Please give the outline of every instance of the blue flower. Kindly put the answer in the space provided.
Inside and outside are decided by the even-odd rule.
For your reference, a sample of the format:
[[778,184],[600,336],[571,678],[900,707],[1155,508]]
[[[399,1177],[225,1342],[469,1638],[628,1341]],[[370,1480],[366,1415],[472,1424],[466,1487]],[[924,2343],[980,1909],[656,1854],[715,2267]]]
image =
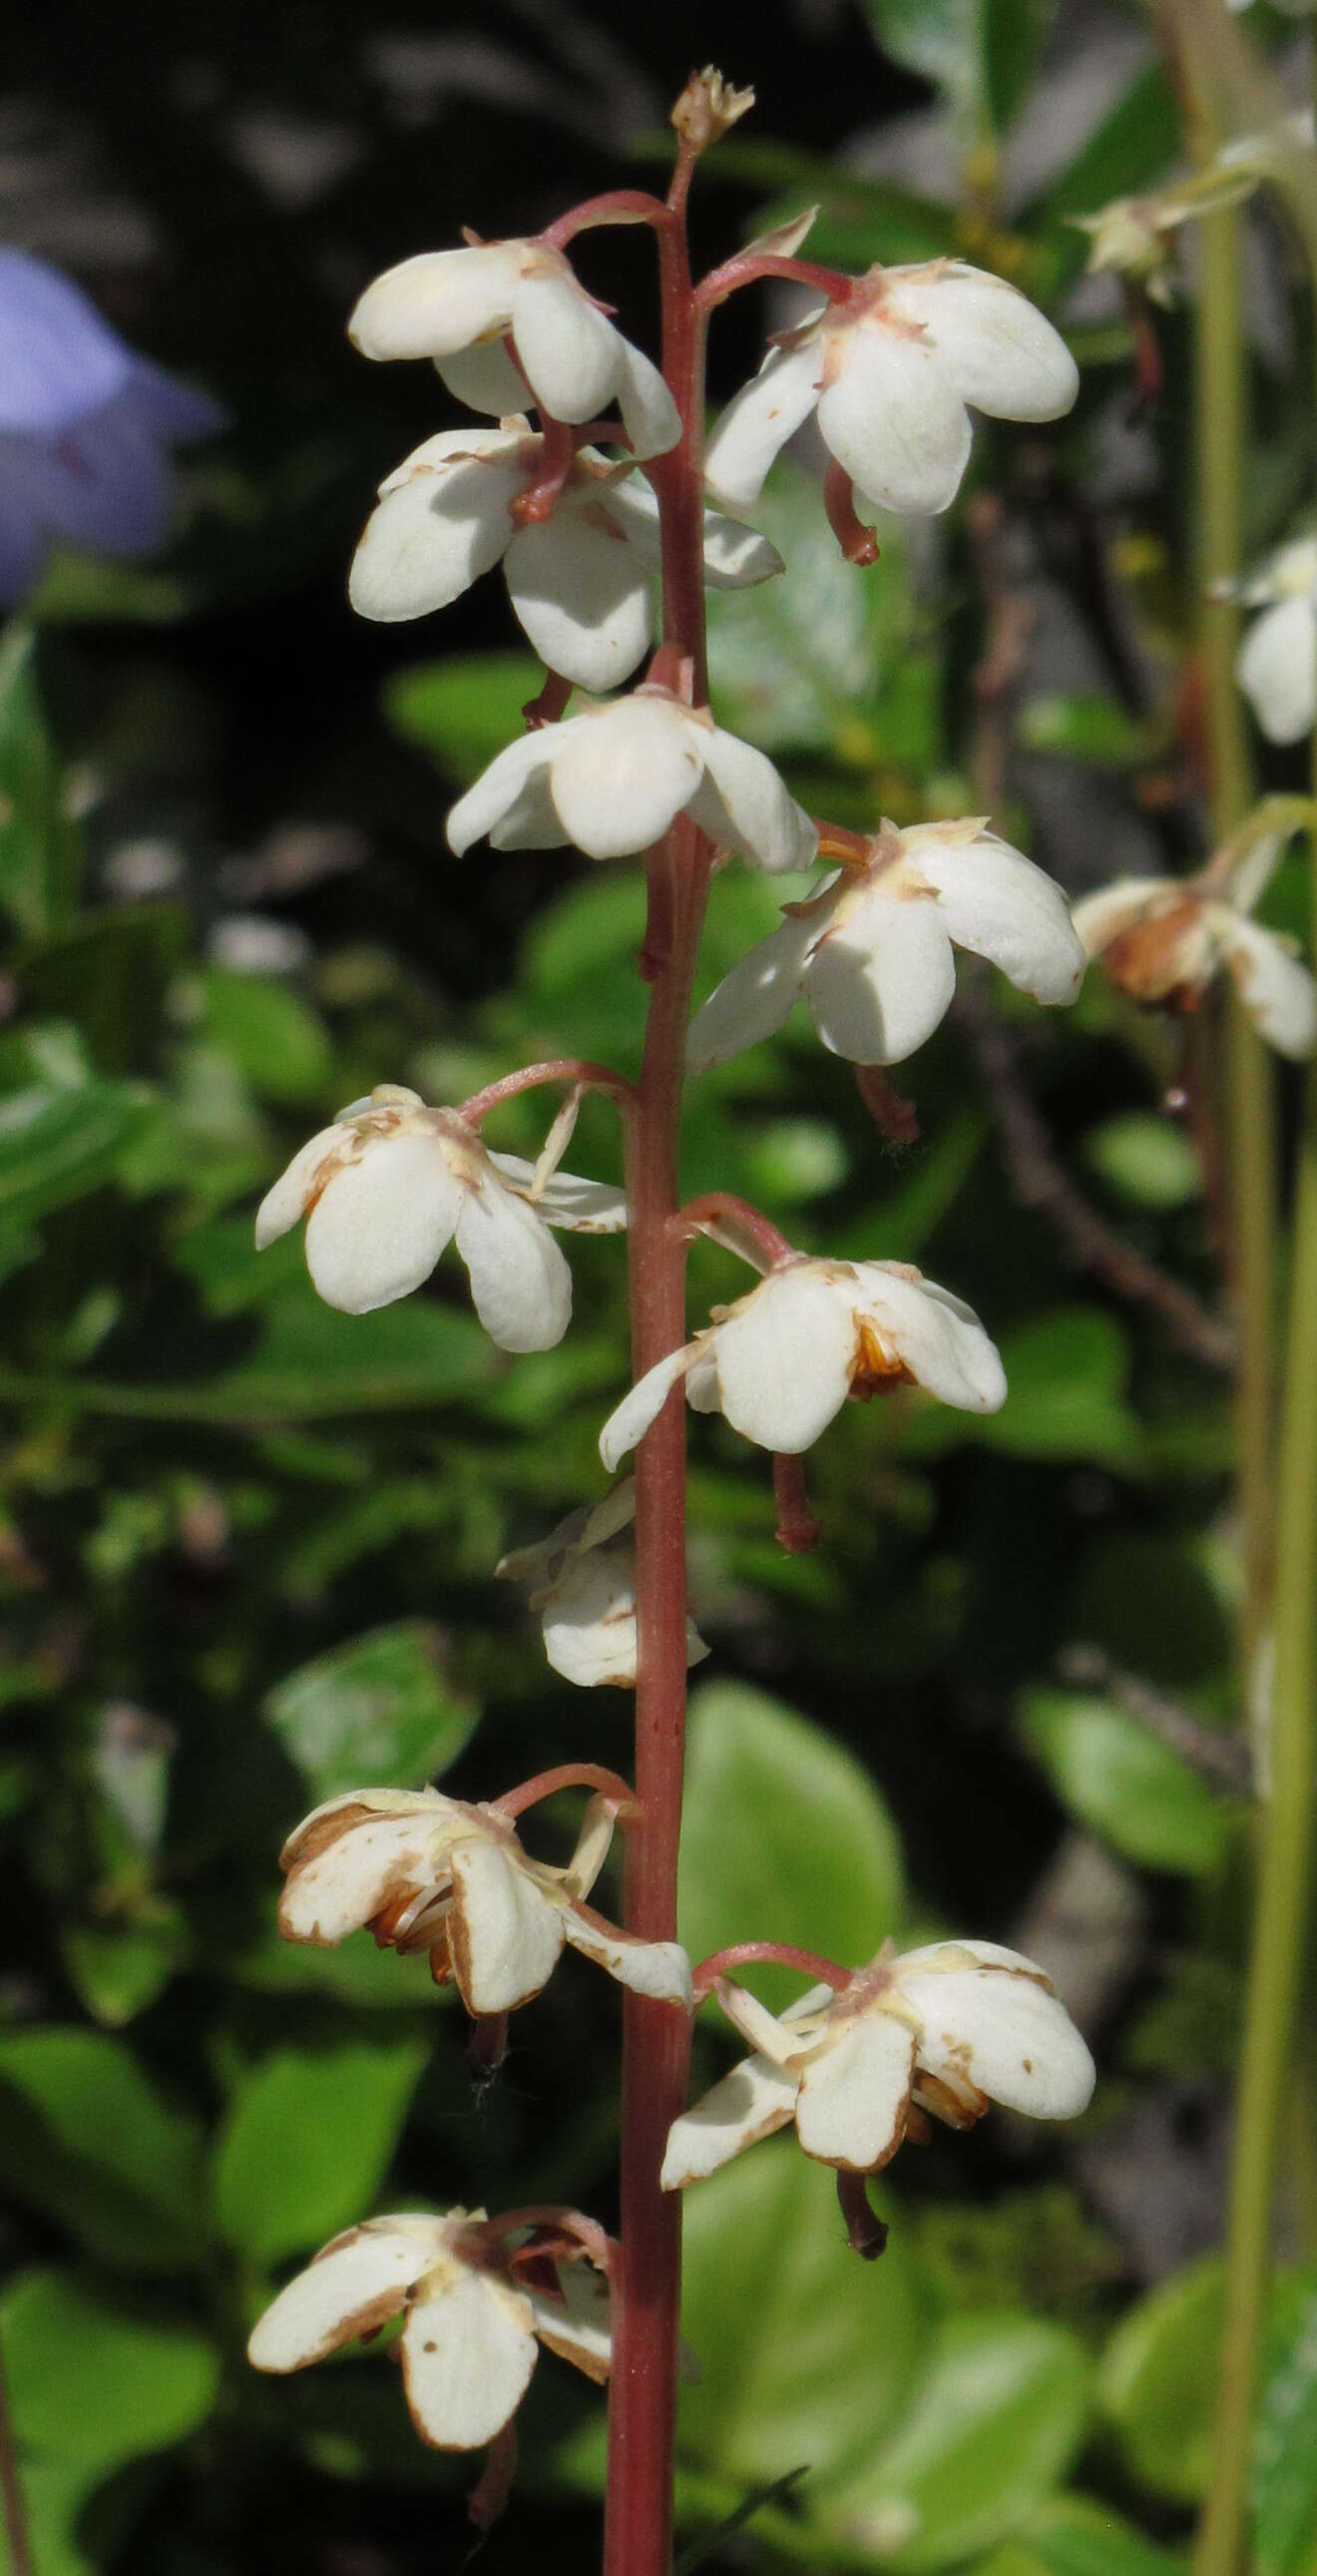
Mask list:
[[131,558],[159,552],[168,539],[173,497],[170,446],[213,434],[224,416],[212,400],[185,387],[123,342],[78,287],[48,264],[21,250],[3,246],[0,250],[0,605],[13,605],[33,590],[55,540],[112,557]]

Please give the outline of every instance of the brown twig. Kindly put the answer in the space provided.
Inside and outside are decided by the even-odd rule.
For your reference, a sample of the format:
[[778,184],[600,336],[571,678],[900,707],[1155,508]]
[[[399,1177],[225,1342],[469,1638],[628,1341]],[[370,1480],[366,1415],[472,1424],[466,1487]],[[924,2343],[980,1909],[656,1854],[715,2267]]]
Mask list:
[[973,498],[967,513],[967,530],[985,614],[984,650],[972,676],[976,707],[972,761],[975,799],[984,812],[1000,817],[1008,785],[1008,769],[1014,701],[1025,671],[1035,609],[1029,597],[1009,584],[1003,560],[1003,507],[999,495],[984,491]]
[[965,979],[953,1010],[973,1052],[994,1112],[1006,1171],[1018,1202],[1042,1215],[1052,1226],[1076,1267],[1093,1273],[1125,1301],[1145,1306],[1158,1316],[1173,1339],[1204,1366],[1223,1376],[1234,1373],[1237,1345],[1230,1327],[1181,1285],[1132,1248],[1087,1202],[1059,1161],[1042,1118],[1020,1079],[1014,1041]]
[[1183,1704],[1118,1666],[1098,1647],[1078,1643],[1065,1651],[1060,1661],[1061,1678],[1070,1686],[1101,1692],[1174,1751],[1214,1787],[1232,1796],[1247,1797],[1255,1791],[1250,1746],[1241,1734],[1203,1724]]

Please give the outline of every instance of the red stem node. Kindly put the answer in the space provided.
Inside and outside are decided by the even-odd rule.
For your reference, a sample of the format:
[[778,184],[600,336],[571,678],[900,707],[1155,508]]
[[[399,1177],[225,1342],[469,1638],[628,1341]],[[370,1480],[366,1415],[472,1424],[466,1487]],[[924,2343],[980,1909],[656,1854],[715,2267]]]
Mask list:
[[854,1972],[819,1954],[790,1944],[751,1941],[734,1945],[711,1955],[699,1964],[693,1972],[693,2000],[697,2006],[713,1993],[728,1971],[748,1964],[765,1963],[782,1965],[841,1992],[851,1983]]
[[634,1087],[614,1069],[590,1060],[569,1057],[542,1061],[499,1078],[458,1105],[455,1113],[469,1126],[478,1126],[496,1107],[528,1090],[552,1084],[568,1084],[609,1095],[628,1111],[636,1099]]
[[794,1256],[794,1248],[768,1217],[750,1203],[730,1193],[709,1192],[691,1201],[679,1210],[673,1222],[674,1239],[685,1247],[701,1234],[717,1241],[762,1272]]
[[543,1800],[566,1789],[587,1788],[614,1803],[617,1821],[624,1825],[638,1820],[639,1812],[633,1790],[619,1774],[605,1767],[592,1764],[564,1764],[545,1770],[489,1803],[500,1814],[512,1820]]
[[568,210],[545,229],[539,237],[548,247],[562,249],[581,231],[611,225],[630,225],[647,223],[659,228],[671,225],[672,217],[667,204],[649,192],[620,189],[602,193]]
[[767,278],[776,278],[820,290],[831,304],[846,304],[855,292],[858,281],[845,274],[813,262],[779,254],[748,251],[735,256],[708,274],[695,290],[692,300],[696,313],[704,317],[736,291]]

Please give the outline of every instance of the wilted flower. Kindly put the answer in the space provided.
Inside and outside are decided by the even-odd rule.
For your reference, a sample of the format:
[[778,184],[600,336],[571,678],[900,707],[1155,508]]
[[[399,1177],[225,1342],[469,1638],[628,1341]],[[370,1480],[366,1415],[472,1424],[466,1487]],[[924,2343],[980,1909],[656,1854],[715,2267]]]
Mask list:
[[1248,627],[1235,662],[1236,677],[1266,738],[1281,745],[1298,741],[1312,729],[1317,710],[1317,537],[1305,537],[1282,546],[1255,574],[1237,583],[1215,584],[1213,594],[1265,609]]
[[673,1386],[685,1379],[687,1400],[697,1411],[719,1411],[744,1437],[775,1453],[796,1454],[811,1446],[851,1393],[864,1398],[904,1382],[922,1385],[945,1403],[983,1414],[1000,1408],[1007,1391],[999,1355],[972,1309],[908,1265],[875,1261],[850,1262],[797,1255],[780,1263],[743,1298],[714,1313],[714,1323],[652,1367],[624,1397],[600,1433],[600,1453],[610,1472],[651,1426]]
[[[647,650],[653,633],[652,591],[660,560],[657,500],[650,488],[588,447],[580,449],[550,517],[518,526],[512,505],[542,474],[546,442],[520,418],[491,429],[448,431],[428,439],[380,486],[380,499],[356,551],[349,582],[349,598],[359,614],[383,622],[417,618],[447,605],[501,559],[512,607],[535,650],[548,666],[586,689],[605,689],[626,678]],[[781,558],[765,538],[710,511],[705,520],[705,580],[714,589],[746,587],[782,570]]]
[[1022,421],[1049,421],[1070,409],[1079,386],[1076,364],[1052,325],[1012,286],[959,260],[939,259],[919,265],[872,268],[845,300],[821,307],[770,351],[759,373],[734,399],[718,424],[707,454],[709,489],[739,509],[754,502],[774,457],[815,408],[823,442],[855,486],[880,509],[922,515],[943,511],[954,498],[969,458],[972,432],[966,405],[996,417]]
[[882,2167],[929,2113],[956,2129],[968,2128],[993,2101],[1034,2118],[1071,2118],[1086,2108],[1095,2079],[1092,2058],[1042,1969],[1019,1954],[986,1941],[939,1942],[893,1957],[889,1946],[839,1992],[819,1985],[778,2018],[729,1980],[718,1987],[723,2010],[756,2050],[672,2125],[661,2180],[669,2191],[712,2173],[743,2149],[793,2122],[805,2153],[834,2167],[866,2174]]
[[544,1987],[566,1943],[578,1949],[636,1992],[689,2006],[690,1972],[686,1954],[676,1942],[646,1942],[611,1925],[586,1902],[610,1845],[616,1813],[608,1799],[592,1799],[573,1858],[563,1868],[535,1862],[524,1851],[512,1823],[496,1804],[456,1801],[435,1790],[364,1790],[339,1795],[314,1810],[288,1839],[280,1858],[287,1882],[278,1912],[285,1938],[331,1947],[369,1923],[379,1944],[409,1953],[428,1952],[436,1983],[454,1980],[468,2012],[477,2017],[501,2015],[528,2001]]
[[1247,200],[1265,172],[1266,162],[1255,157],[1265,150],[1264,140],[1245,139],[1225,149],[1202,170],[1162,191],[1118,198],[1092,215],[1067,218],[1092,238],[1088,272],[1114,271],[1138,282],[1155,302],[1169,307],[1173,300],[1172,248],[1174,236],[1184,223]]
[[817,831],[764,755],[717,725],[706,708],[692,708],[665,687],[644,684],[627,696],[531,732],[507,746],[450,812],[448,842],[459,856],[486,834],[495,848],[549,848],[571,843],[599,860],[637,853],[654,845],[684,810],[720,850],[735,850],[770,874],[808,867],[817,850]]
[[[498,1576],[532,1584],[531,1606],[540,1612],[546,1655],[550,1666],[568,1680],[583,1686],[606,1684],[634,1687],[638,1652],[634,1545],[630,1533],[635,1513],[634,1479],[626,1478],[593,1510],[578,1509],[563,1519],[544,1541],[506,1554],[495,1569]],[[687,1661],[690,1666],[704,1659],[709,1650],[689,1620],[687,1624]]]
[[493,2441],[515,2413],[536,2365],[537,2339],[597,2381],[606,2380],[610,2364],[608,2284],[587,2259],[542,2258],[519,2280],[516,2250],[486,2225],[485,2211],[456,2209],[442,2217],[411,2213],[378,2217],[335,2237],[282,2291],[254,2328],[248,2347],[250,2362],[261,2371],[283,2375],[323,2359],[346,2343],[375,2333],[399,2313],[405,2318],[398,2346],[408,2407],[421,2439],[442,2450],[477,2449]]
[[[1099,960],[1108,976],[1140,1004],[1185,1014],[1199,1009],[1205,991],[1224,966],[1232,974],[1242,1002],[1265,1039],[1283,1055],[1301,1060],[1317,1048],[1317,984],[1285,936],[1258,925],[1207,876],[1189,879],[1123,878],[1081,900],[1074,908],[1074,924],[1089,957]],[[1272,857],[1281,844],[1277,837],[1260,846],[1263,859]]]
[[1072,1000],[1083,975],[1084,957],[1063,896],[1051,879],[977,820],[924,824],[900,832],[888,822],[868,840],[868,860],[844,867],[805,902],[788,906],[785,923],[737,964],[694,1018],[689,1034],[687,1062],[692,1071],[707,1069],[766,1036],[785,1021],[798,995],[805,994],[824,1046],[861,1064],[895,1063],[916,1050],[939,1024],[955,993],[954,944],[990,958],[1020,988],[1048,1004]]
[[262,1202],[256,1217],[256,1246],[262,1250],[306,1215],[306,1258],[312,1281],[326,1303],[362,1315],[411,1292],[427,1278],[451,1239],[467,1267],[476,1311],[492,1339],[504,1350],[527,1351],[553,1347],[566,1330],[571,1310],[571,1274],[547,1227],[601,1234],[618,1230],[626,1223],[625,1199],[618,1190],[556,1170],[544,1176],[520,1156],[489,1152],[454,1109],[425,1107],[417,1094],[401,1086],[383,1085],[341,1111],[335,1122],[304,1145]]
[[365,357],[382,360],[431,358],[454,395],[474,409],[501,417],[521,409],[527,389],[546,415],[573,424],[594,420],[616,401],[633,455],[643,459],[669,450],[682,435],[679,411],[657,367],[621,335],[581,286],[563,252],[541,240],[517,238],[412,256],[381,275],[364,291],[348,323],[349,336]]
[[46,262],[14,247],[0,247],[0,604],[13,604],[34,588],[55,539],[114,558],[156,553],[168,539],[173,498],[170,446],[210,436],[223,424],[220,408],[128,348],[79,288]]

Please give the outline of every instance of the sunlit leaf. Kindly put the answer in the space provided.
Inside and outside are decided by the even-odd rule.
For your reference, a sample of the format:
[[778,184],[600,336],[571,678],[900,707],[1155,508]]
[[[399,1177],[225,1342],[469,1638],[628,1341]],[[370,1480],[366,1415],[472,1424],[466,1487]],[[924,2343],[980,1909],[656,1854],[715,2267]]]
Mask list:
[[217,2137],[213,2170],[214,2209],[219,2227],[230,2242],[257,2262],[272,2263],[314,2247],[354,2220],[368,2215],[392,2157],[427,2052],[422,2042],[409,2041],[344,2047],[319,2055],[290,2050],[271,2056],[243,2083]]
[[0,2034],[0,2170],[18,2196],[54,2218],[103,2261],[149,2272],[166,2271],[197,2260],[203,2249],[198,2180],[199,2132],[194,2121],[165,2104],[122,2041],[85,2029],[51,2027]]
[[355,1638],[290,1675],[267,1696],[266,1713],[317,1803],[353,1786],[416,1786],[443,1773],[469,1739],[478,1715],[473,1703],[455,1692],[444,1674],[436,1632],[422,1621],[404,1621]]
[[1231,1830],[1228,1809],[1199,1772],[1121,1707],[1093,1695],[1041,1689],[1028,1694],[1024,1703],[1025,1735],[1069,1812],[1111,1842],[1125,1856],[1148,1867],[1194,1875],[1213,1871],[1228,1848]]
[[386,685],[383,699],[387,719],[402,739],[433,755],[456,786],[466,786],[509,743],[524,732],[522,709],[543,687],[544,671],[529,652],[504,651],[452,656],[394,673]]
[[18,2439],[36,2451],[70,2464],[106,2471],[126,2460],[174,2445],[196,2429],[210,2412],[219,2381],[219,2355],[205,2335],[137,2303],[125,2304],[91,2279],[52,2269],[21,2274],[5,2296],[2,2315],[5,2361]]

